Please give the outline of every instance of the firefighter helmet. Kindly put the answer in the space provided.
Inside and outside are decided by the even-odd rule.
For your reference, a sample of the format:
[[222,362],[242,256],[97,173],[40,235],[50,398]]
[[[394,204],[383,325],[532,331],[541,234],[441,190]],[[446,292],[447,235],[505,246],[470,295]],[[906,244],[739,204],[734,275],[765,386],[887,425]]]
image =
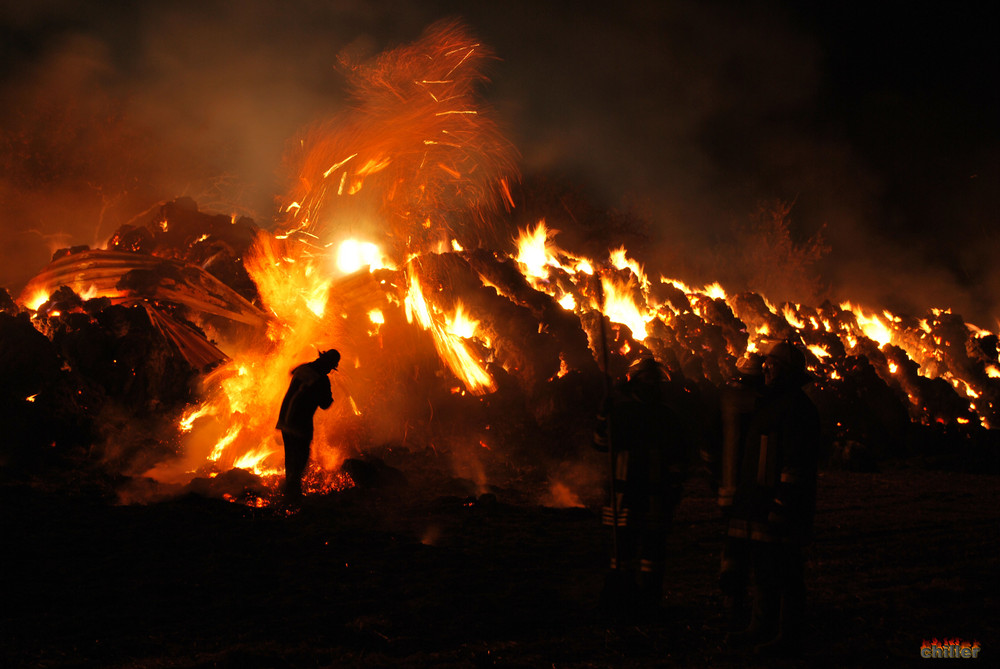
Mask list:
[[652,384],[666,380],[668,377],[663,367],[651,356],[643,356],[634,361],[629,367],[627,373],[627,378],[629,382],[636,382]]
[[736,369],[739,375],[745,377],[757,377],[761,376],[763,372],[762,368],[764,359],[759,353],[749,353],[737,360]]
[[320,351],[317,360],[320,364],[327,367],[331,370],[337,369],[341,356],[338,350],[334,349],[330,349],[326,351]]
[[789,379],[803,384],[812,379],[806,371],[805,355],[788,339],[777,342],[768,352],[764,362],[769,366],[782,370],[779,374]]

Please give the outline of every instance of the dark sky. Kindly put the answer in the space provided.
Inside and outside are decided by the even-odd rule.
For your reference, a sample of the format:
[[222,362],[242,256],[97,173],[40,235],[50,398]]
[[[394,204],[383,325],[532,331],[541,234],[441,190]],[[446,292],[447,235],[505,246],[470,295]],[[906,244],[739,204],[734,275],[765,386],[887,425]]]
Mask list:
[[831,249],[820,268],[830,296],[915,311],[949,305],[991,330],[1000,316],[1000,273],[994,270],[1000,197],[996,25],[988,2],[711,2],[404,2],[396,0],[128,2],[44,0],[0,9],[2,165],[0,180],[0,284],[15,289],[45,264],[52,249],[71,244],[101,244],[119,224],[158,200],[191,194],[204,209],[245,212],[266,225],[282,185],[281,159],[288,143],[306,123],[341,112],[346,102],[342,77],[334,68],[338,52],[371,53],[414,40],[433,20],[460,17],[498,56],[484,94],[521,153],[523,174],[571,180],[606,207],[628,209],[648,221],[665,258],[708,256],[732,243],[734,222],[744,221],[760,199],[792,200],[794,233],[803,240],[821,229]]

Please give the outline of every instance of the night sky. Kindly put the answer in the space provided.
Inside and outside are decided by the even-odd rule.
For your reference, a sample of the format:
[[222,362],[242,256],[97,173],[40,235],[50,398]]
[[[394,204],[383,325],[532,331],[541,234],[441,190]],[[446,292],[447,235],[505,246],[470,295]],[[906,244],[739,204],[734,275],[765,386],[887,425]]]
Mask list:
[[677,262],[697,280],[709,280],[720,257],[738,253],[732,234],[761,200],[792,200],[792,232],[802,241],[821,230],[830,250],[818,267],[828,296],[913,312],[948,306],[990,330],[1000,316],[1000,272],[994,270],[1000,195],[998,52],[989,2],[578,2],[570,3],[362,0],[221,2],[65,2],[44,0],[29,6],[0,8],[2,168],[0,176],[0,283],[14,292],[46,263],[53,249],[72,244],[101,245],[118,225],[163,199],[190,194],[204,209],[245,213],[266,227],[286,183],[281,161],[288,144],[306,124],[337,114],[347,105],[343,76],[334,68],[339,53],[367,56],[416,39],[435,19],[458,17],[498,56],[483,94],[519,151],[523,176],[572,182],[604,208],[628,211],[648,222],[654,243],[650,261]]

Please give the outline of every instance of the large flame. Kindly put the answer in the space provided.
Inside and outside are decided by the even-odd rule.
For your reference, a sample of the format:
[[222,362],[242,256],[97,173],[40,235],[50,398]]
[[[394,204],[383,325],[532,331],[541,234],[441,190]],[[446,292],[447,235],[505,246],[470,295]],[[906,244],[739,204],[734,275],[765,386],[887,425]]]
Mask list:
[[415,320],[421,327],[432,334],[435,346],[442,360],[473,394],[482,394],[495,390],[495,383],[482,364],[470,351],[463,340],[474,336],[477,323],[464,316],[459,305],[453,314],[443,314],[426,300],[419,279],[411,267],[407,274],[409,287],[405,300],[407,317],[411,322]]
[[[361,379],[370,380],[361,351],[373,340],[382,352],[382,337],[405,318],[413,338],[432,342],[441,368],[470,393],[481,397],[498,389],[491,367],[498,359],[480,303],[466,301],[423,273],[421,259],[436,254],[472,254],[463,249],[499,248],[513,240],[515,253],[494,255],[520,271],[526,285],[545,294],[584,323],[610,321],[624,342],[615,354],[632,355],[628,341],[662,356],[668,346],[688,361],[697,360],[696,373],[719,382],[739,357],[765,349],[776,338],[803,342],[812,374],[832,382],[846,374],[845,356],[868,356],[879,364],[876,371],[909,396],[913,415],[926,422],[943,419],[928,410],[916,389],[916,375],[948,381],[969,405],[956,420],[977,419],[986,427],[995,409],[982,389],[987,380],[1000,377],[1000,359],[983,368],[950,364],[941,352],[944,311],[917,322],[847,303],[815,309],[796,304],[772,305],[760,296],[730,295],[718,282],[698,288],[663,276],[656,284],[623,246],[596,260],[561,250],[544,221],[500,241],[489,214],[513,205],[509,185],[515,174],[512,149],[473,94],[489,52],[458,25],[444,24],[434,27],[418,43],[389,52],[373,63],[346,67],[357,104],[351,113],[315,130],[304,140],[296,188],[289,195],[278,231],[259,234],[244,262],[272,319],[262,335],[233,351],[230,360],[205,378],[204,399],[187,411],[178,424],[187,445],[186,471],[240,467],[266,477],[281,474],[282,448],[273,425],[292,367],[313,358],[318,349],[336,347],[343,353],[341,369],[335,376],[336,411],[318,413],[314,461],[331,487],[345,484],[335,472],[352,444],[346,424],[368,411]],[[545,373],[560,379],[572,370],[561,354],[558,368]],[[587,333],[594,358],[599,358],[598,339]],[[42,304],[48,294],[30,297],[29,306]],[[970,337],[993,336],[977,327]],[[503,291],[483,276],[483,285]]]

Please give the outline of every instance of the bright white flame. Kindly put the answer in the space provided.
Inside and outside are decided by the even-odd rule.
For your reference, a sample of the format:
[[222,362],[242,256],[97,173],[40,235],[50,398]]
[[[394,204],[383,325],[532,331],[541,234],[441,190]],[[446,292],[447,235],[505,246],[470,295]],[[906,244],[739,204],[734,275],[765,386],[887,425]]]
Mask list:
[[456,336],[466,339],[474,337],[478,326],[478,321],[472,319],[465,314],[463,306],[460,301],[456,303],[454,316],[446,317],[446,331]]
[[841,308],[854,313],[858,326],[866,337],[878,343],[880,348],[892,341],[892,332],[884,322],[876,315],[868,316],[860,308],[852,306],[849,302],[841,304]]
[[25,302],[25,306],[32,311],[37,311],[50,297],[47,291],[43,290],[36,290]]
[[386,266],[380,249],[373,243],[360,241],[353,239],[348,239],[341,243],[338,249],[336,257],[337,268],[344,274],[351,274],[367,267],[371,270],[379,269]]
[[637,341],[643,341],[647,335],[647,319],[633,299],[629,288],[633,285],[631,279],[628,285],[621,286],[606,277],[602,277],[602,284],[605,295],[604,313],[608,316],[611,321],[627,325],[632,332],[633,338]]
[[821,346],[817,345],[812,345],[808,347],[811,352],[818,358],[822,359],[830,356],[831,355],[828,350]]
[[548,278],[549,253],[548,253],[550,232],[546,227],[544,221],[540,221],[534,230],[520,230],[517,241],[518,253],[515,259],[525,270],[529,277],[540,278]]

